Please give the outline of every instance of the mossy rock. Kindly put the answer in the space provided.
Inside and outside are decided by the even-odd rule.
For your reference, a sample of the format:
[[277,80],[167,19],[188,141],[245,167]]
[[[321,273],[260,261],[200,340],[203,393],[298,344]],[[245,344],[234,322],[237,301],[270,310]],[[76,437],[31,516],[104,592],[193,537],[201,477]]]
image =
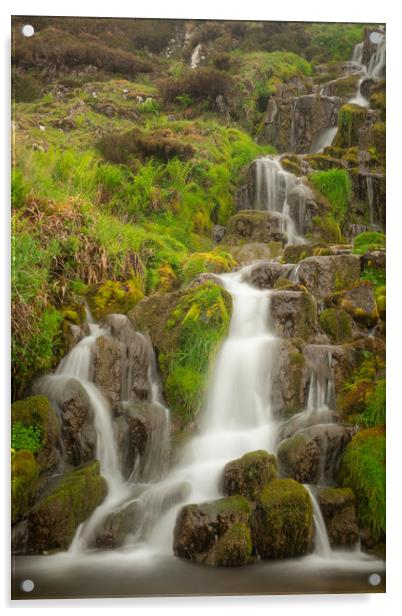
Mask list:
[[309,339],[315,333],[317,325],[317,306],[315,300],[311,294],[304,289],[303,291],[296,291],[286,289],[282,290],[274,290],[271,296],[270,309],[270,317],[272,321],[274,329],[277,335],[282,338],[299,337],[305,340]]
[[318,170],[327,170],[337,168],[342,169],[346,168],[343,162],[337,158],[331,157],[325,154],[310,154],[305,156],[305,159],[311,168]]
[[385,494],[385,433],[383,428],[377,427],[361,431],[356,434],[346,448],[341,459],[338,472],[338,479],[341,486],[351,488],[356,497],[357,515],[360,527],[368,528],[375,539],[380,542],[385,536],[386,523]]
[[28,550],[32,553],[40,553],[49,551],[66,550],[70,545],[78,526],[87,519],[94,510],[103,500],[107,491],[106,483],[99,473],[99,462],[96,461],[63,475],[54,487],[49,490],[34,507],[28,517]]
[[283,258],[286,263],[298,263],[305,258],[310,257],[313,253],[313,247],[309,244],[300,244],[296,245],[287,245],[284,250],[283,254]]
[[343,310],[347,312],[357,323],[364,327],[373,327],[377,322],[379,318],[379,314],[376,302],[375,295],[371,282],[367,281],[362,281],[362,283],[349,290],[343,292],[340,304]]
[[223,494],[227,496],[238,495],[244,496],[251,499],[255,499],[267,484],[276,477],[277,471],[277,462],[275,456],[265,451],[261,450],[245,454],[242,458],[231,461],[224,467],[222,480]]
[[250,524],[252,511],[252,504],[242,496],[233,496],[206,503],[186,505],[181,510],[177,519],[174,534],[174,553],[180,557],[197,562],[212,565],[236,566],[246,564],[252,560],[252,548]]
[[136,279],[132,279],[125,282],[115,281],[109,280],[93,288],[87,296],[87,300],[92,313],[96,320],[100,320],[105,318],[109,315],[115,313],[127,314],[144,296],[143,291],[139,283]]
[[219,248],[209,253],[192,253],[184,262],[182,271],[184,284],[188,284],[192,280],[202,273],[213,273],[217,274],[231,271],[236,266],[236,262],[230,254],[219,249]]
[[300,162],[300,160],[295,157],[290,157],[284,156],[286,157],[281,158],[280,162],[282,167],[287,171],[299,177],[300,176],[304,175],[304,170]]
[[274,212],[251,210],[243,210],[228,219],[226,230],[225,239],[225,243],[229,245],[255,242],[259,243],[280,242],[284,245],[287,240],[286,234],[283,229],[283,218],[279,213]]
[[353,332],[352,331],[352,318],[342,309],[329,308],[322,311],[319,318],[319,323],[324,332],[330,337],[332,343],[336,344],[348,342],[352,339]]
[[233,257],[239,263],[248,263],[256,260],[269,259],[275,258],[283,253],[283,241],[272,241],[267,243],[257,242],[235,245],[228,247],[228,249]]
[[31,427],[37,429],[40,433],[40,440],[41,444],[40,448],[35,454],[36,460],[41,470],[48,470],[54,467],[57,463],[59,459],[56,450],[59,446],[60,432],[61,428],[59,420],[49,400],[43,395],[29,397],[23,400],[16,401],[11,408],[11,420],[12,424],[20,423],[27,428]]
[[379,156],[383,158],[385,156],[386,146],[386,126],[384,122],[376,122],[370,127],[369,134],[369,145],[375,149]]
[[13,524],[25,517],[33,503],[37,492],[40,469],[32,452],[21,450],[12,454],[11,465],[11,520]]
[[351,103],[349,103],[341,107],[338,114],[338,131],[334,140],[334,145],[344,148],[348,148],[352,146],[359,145],[359,133],[365,122],[368,113],[367,109],[358,105]]
[[312,220],[313,225],[310,231],[305,236],[314,244],[322,243],[333,244],[338,244],[342,242],[342,233],[339,225],[331,215],[327,215],[323,216],[315,216]]
[[310,496],[304,486],[291,479],[275,479],[266,486],[260,496],[256,511],[253,517],[253,532],[254,542],[259,556],[263,559],[274,559],[301,556],[311,552],[313,545],[314,527],[312,506]]
[[330,542],[333,547],[346,546],[353,546],[359,541],[359,530],[357,522],[355,504],[355,496],[350,488],[324,487],[317,490],[317,497],[326,526]]
[[327,85],[325,91],[327,95],[332,96],[338,96],[344,98],[350,98],[354,96],[357,88],[357,83],[359,79],[359,76],[355,74],[351,74],[332,81]]

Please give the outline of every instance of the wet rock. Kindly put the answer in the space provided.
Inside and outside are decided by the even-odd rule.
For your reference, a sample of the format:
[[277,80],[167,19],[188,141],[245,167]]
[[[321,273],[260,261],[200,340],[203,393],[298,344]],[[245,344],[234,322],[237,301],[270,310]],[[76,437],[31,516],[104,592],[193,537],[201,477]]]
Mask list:
[[353,331],[352,320],[348,313],[345,310],[333,308],[324,309],[320,314],[319,321],[320,326],[329,337],[331,341],[336,344],[351,341],[353,337]]
[[309,244],[300,244],[296,245],[289,245],[285,247],[283,256],[286,263],[298,263],[302,260],[310,256],[312,256],[313,252],[313,247]]
[[243,264],[249,263],[258,260],[274,258],[281,254],[283,246],[282,242],[277,241],[273,241],[268,243],[262,243],[256,242],[230,246],[230,252],[237,262]]
[[110,335],[105,335],[97,338],[94,345],[93,355],[94,379],[96,385],[112,406],[118,403],[121,393],[121,351],[119,342]]
[[229,245],[236,244],[247,241],[250,242],[266,242],[277,241],[282,243],[286,243],[286,234],[283,229],[283,216],[276,212],[248,210],[249,211],[242,211],[229,218],[226,229],[225,242]]
[[291,340],[282,340],[276,354],[276,359],[272,369],[272,388],[271,397],[274,415],[286,418],[302,410],[305,406],[307,394],[308,372],[306,361],[304,356]]
[[48,490],[34,507],[28,517],[28,552],[39,554],[45,552],[59,550],[66,550],[69,546],[79,525],[86,520],[93,511],[103,500],[107,492],[106,483],[99,473],[99,462],[96,461],[64,475],[56,481],[55,485]]
[[334,147],[348,148],[355,146],[361,145],[361,135],[360,133],[366,122],[368,115],[368,110],[364,107],[362,107],[353,103],[347,103],[340,108],[338,116],[338,130],[333,142]]
[[340,302],[341,307],[357,322],[364,327],[373,327],[379,319],[379,315],[376,302],[373,288],[370,282],[364,282],[359,285],[343,293]]
[[253,266],[244,273],[242,279],[249,284],[260,289],[272,289],[274,286],[276,281],[279,277],[284,275],[286,271],[286,267],[277,262],[269,261],[263,261]]
[[235,566],[247,564],[253,560],[253,552],[250,527],[251,513],[251,504],[243,497],[237,495],[211,502],[195,505],[188,505],[182,508],[177,519],[174,534],[174,552],[177,556],[208,565]]
[[119,510],[112,513],[107,516],[102,523],[102,527],[96,531],[95,543],[98,548],[109,549],[115,549],[123,546],[129,535],[134,533],[139,524],[138,516],[139,510],[139,506],[135,501],[125,506]]
[[245,454],[241,459],[234,460],[228,463],[223,470],[222,483],[223,494],[226,496],[240,495],[251,499],[255,499],[266,485],[276,477],[277,469],[277,462],[275,456],[265,451],[261,450]]
[[357,90],[357,83],[361,76],[357,73],[353,73],[348,75],[347,75],[331,81],[326,84],[323,89],[323,94],[327,96],[336,96],[348,99],[353,98]]
[[359,531],[356,514],[354,494],[350,488],[340,488],[326,487],[317,489],[317,497],[326,526],[331,545],[333,547],[353,546],[359,539]]
[[212,281],[215,284],[219,286],[223,287],[223,283],[221,279],[216,274],[210,273],[202,273],[192,280],[188,286],[188,288],[192,288],[203,284],[208,281]]
[[40,468],[32,452],[21,450],[12,454],[11,465],[11,488],[12,500],[11,505],[12,509],[11,514],[12,525],[24,518],[33,504],[38,492]]
[[380,229],[385,229],[386,215],[386,198],[385,175],[381,173],[368,172],[367,170],[359,170],[351,170],[350,175],[352,182],[352,187],[355,204],[363,204],[363,208],[359,213],[366,220],[370,221],[370,226],[374,225]]
[[11,552],[14,556],[14,554],[26,554],[27,550],[28,533],[28,529],[27,520],[23,520],[18,523],[13,525],[11,529]]
[[285,475],[293,478],[303,483],[316,483],[324,478],[332,479],[337,470],[341,454],[352,437],[353,430],[337,424],[322,424],[302,429],[293,436],[281,442],[277,454],[281,472]]
[[274,290],[272,293],[270,303],[270,317],[276,335],[281,338],[298,337],[307,339],[315,333],[317,325],[317,307],[314,298],[308,293],[304,291]]
[[342,255],[310,257],[299,263],[295,277],[297,282],[304,285],[316,299],[324,298],[334,292],[349,288],[356,284],[360,279],[360,260],[357,255]]
[[385,271],[386,263],[386,255],[385,251],[369,251],[360,257],[361,262],[361,266],[363,270],[367,267],[372,268],[378,271]]
[[254,541],[257,552],[262,559],[272,559],[302,556],[312,551],[314,530],[312,505],[309,494],[302,485],[291,479],[275,479],[263,490],[253,516],[252,527]]
[[213,229],[213,242],[216,244],[220,243],[223,239],[227,228],[222,225],[215,225]]

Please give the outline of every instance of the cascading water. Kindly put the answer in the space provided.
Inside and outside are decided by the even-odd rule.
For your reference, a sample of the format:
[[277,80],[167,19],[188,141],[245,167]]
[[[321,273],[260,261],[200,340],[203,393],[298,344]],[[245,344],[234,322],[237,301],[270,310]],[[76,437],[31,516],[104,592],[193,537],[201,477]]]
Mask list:
[[293,174],[284,170],[280,163],[279,157],[267,157],[257,158],[255,162],[256,172],[256,209],[278,213],[282,215],[284,228],[288,238],[288,243],[304,243],[303,234],[304,219],[306,208],[306,201],[310,194],[309,189],[303,184],[302,180]]

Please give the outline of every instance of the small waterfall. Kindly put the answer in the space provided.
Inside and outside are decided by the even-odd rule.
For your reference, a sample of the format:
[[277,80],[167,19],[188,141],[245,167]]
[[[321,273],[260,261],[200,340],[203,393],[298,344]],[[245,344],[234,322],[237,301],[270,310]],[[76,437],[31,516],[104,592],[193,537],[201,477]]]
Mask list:
[[288,243],[304,243],[303,234],[304,220],[306,208],[306,201],[310,194],[309,189],[303,184],[302,180],[293,174],[284,170],[281,165],[278,157],[267,157],[257,158],[255,162],[256,174],[256,209],[265,210],[282,214],[284,227],[288,237]]
[[364,42],[360,42],[355,45],[353,50],[352,59],[351,61],[356,64],[361,65],[362,63],[362,58],[363,52]]
[[318,502],[315,493],[314,487],[304,483],[304,486],[309,492],[313,509],[313,514],[315,530],[315,552],[317,556],[324,558],[331,558],[332,551],[324,519]]
[[374,224],[374,200],[373,181],[372,176],[368,174],[366,177],[366,180],[367,194],[369,206],[370,220],[370,224]]
[[386,40],[385,35],[382,35],[381,41],[378,44],[376,52],[371,56],[367,70],[369,78],[374,79],[385,79],[386,51]]
[[196,47],[194,49],[191,55],[190,64],[190,68],[193,69],[197,68],[200,62],[201,58],[202,44],[198,43]]
[[329,127],[323,130],[323,131],[315,141],[313,141],[310,151],[310,153],[319,153],[323,152],[325,148],[330,146],[332,143],[338,130],[336,126],[332,127]]

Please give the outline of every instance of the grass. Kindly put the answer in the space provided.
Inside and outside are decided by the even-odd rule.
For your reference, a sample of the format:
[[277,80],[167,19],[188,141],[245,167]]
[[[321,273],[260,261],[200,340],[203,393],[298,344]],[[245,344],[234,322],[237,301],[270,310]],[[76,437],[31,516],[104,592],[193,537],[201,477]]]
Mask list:
[[369,232],[364,232],[358,235],[354,238],[353,249],[354,254],[362,255],[369,251],[373,251],[381,249],[385,249],[385,234],[381,232],[371,231],[367,231]]
[[327,171],[317,171],[309,175],[309,179],[313,184],[328,200],[331,206],[333,215],[337,223],[342,224],[346,216],[350,199],[352,194],[352,190],[350,177],[347,171],[342,169],[331,169]]

